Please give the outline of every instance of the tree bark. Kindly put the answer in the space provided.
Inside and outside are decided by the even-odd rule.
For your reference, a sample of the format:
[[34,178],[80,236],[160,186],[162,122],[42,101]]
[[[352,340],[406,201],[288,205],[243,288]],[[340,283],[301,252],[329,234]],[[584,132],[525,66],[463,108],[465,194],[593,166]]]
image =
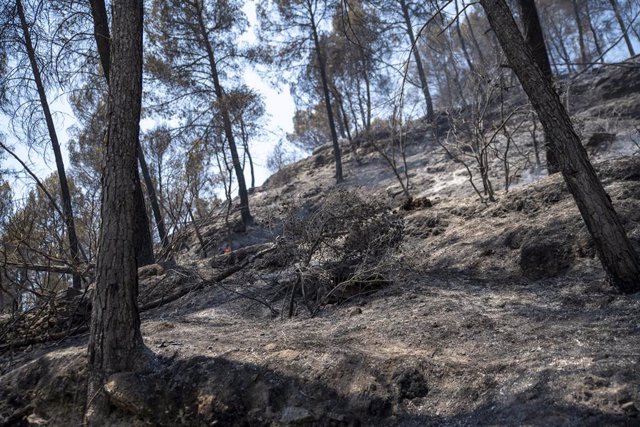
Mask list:
[[203,12],[200,2],[196,2],[197,12],[197,19],[201,38],[206,50],[212,79],[214,84],[214,90],[218,101],[223,122],[223,127],[226,138],[229,144],[229,149],[231,154],[233,167],[238,183],[238,189],[240,201],[240,209],[242,221],[245,229],[254,222],[250,212],[247,188],[243,170],[237,148],[233,132],[231,120],[223,89],[219,80],[219,74],[214,50],[210,40],[204,19]]
[[341,158],[341,151],[338,140],[334,115],[332,109],[325,61],[322,53],[315,20],[311,6],[308,6],[312,32],[312,36],[317,57],[323,91],[324,98],[332,140],[335,160],[336,174],[335,173],[336,182],[339,183],[343,181],[342,165]]
[[405,29],[409,37],[413,54],[422,88],[423,95],[425,99],[427,111],[427,118],[428,122],[432,123],[434,119],[434,111],[432,99],[429,89],[427,80],[421,57],[419,53],[409,13],[408,7],[405,0],[398,0],[401,7],[403,16],[405,23]]
[[588,25],[594,41],[594,43],[600,62],[604,63],[603,51],[599,40],[597,32],[594,26],[591,11],[589,4],[589,1],[585,1],[585,9]]
[[[136,221],[135,226],[136,252],[139,267],[155,263],[155,257],[153,249],[153,240],[151,235],[145,202],[137,168],[136,169],[136,188],[135,197]],[[105,0],[90,0],[92,17],[94,22],[94,36],[105,79],[109,86],[110,80],[110,46],[111,40]],[[161,241],[165,244],[166,236],[163,218],[160,209],[153,206],[159,204],[151,180],[147,182],[145,177],[149,197],[151,201],[158,231]],[[136,145],[137,155],[141,168],[146,167],[146,160],[138,139]]]
[[[67,231],[72,262],[77,266],[80,262],[80,247],[76,232],[72,203],[63,159],[60,146],[41,75],[32,41],[29,27],[25,15],[23,6],[21,0],[16,0],[16,6],[20,21],[26,49],[40,101],[54,154],[59,181],[62,203],[63,217]],[[75,274],[72,277],[72,285],[74,289],[80,289],[82,285],[81,275]]]
[[583,69],[586,65],[588,61],[587,53],[586,48],[584,37],[584,33],[582,25],[582,20],[579,6],[577,0],[572,0],[572,4],[576,23],[576,27],[578,32],[578,40],[580,52],[581,60],[581,64],[579,65],[579,69]]
[[632,43],[628,34],[628,30],[625,25],[618,5],[616,0],[608,0],[614,12],[616,20],[621,29],[623,37],[627,46],[630,56],[635,56],[635,52]]
[[631,244],[609,198],[590,163],[586,152],[559,97],[548,78],[536,63],[533,54],[524,41],[519,31],[508,6],[504,0],[480,0],[491,25],[508,59],[537,113],[559,162],[563,176],[569,190],[573,196],[595,244],[596,249],[610,283],[620,291],[626,293],[640,292],[640,259]]
[[108,103],[109,124],[104,152],[104,168],[102,180],[102,198],[99,252],[96,269],[97,278],[92,311],[88,353],[88,391],[85,424],[91,426],[105,425],[109,411],[109,401],[103,387],[110,375],[118,372],[137,371],[144,369],[149,361],[141,335],[137,299],[138,294],[137,259],[135,252],[135,229],[136,149],[139,133],[142,87],[142,56],[143,0],[113,0],[112,5],[113,36],[110,51],[111,80]]
[[[537,64],[550,83],[553,79],[553,72],[552,72],[544,36],[540,22],[538,12],[534,0],[518,0],[521,10],[525,42],[531,51]],[[557,159],[555,158],[555,154],[551,147],[551,142],[547,139],[545,142],[547,162],[547,170],[550,175],[560,171]]]
[[147,191],[156,223],[159,238],[164,249],[168,249],[168,238],[158,199],[148,166],[144,155],[142,151],[142,147],[138,143],[138,160]]

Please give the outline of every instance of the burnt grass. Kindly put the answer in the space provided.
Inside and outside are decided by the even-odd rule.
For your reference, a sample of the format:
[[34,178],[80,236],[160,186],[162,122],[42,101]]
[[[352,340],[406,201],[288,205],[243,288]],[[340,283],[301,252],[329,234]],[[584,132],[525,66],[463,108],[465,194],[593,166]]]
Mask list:
[[[381,263],[381,286],[343,293],[343,298],[325,301],[317,312],[310,313],[299,297],[293,305],[293,318],[286,316],[294,271],[286,260],[272,256],[275,239],[281,232],[282,205],[299,206],[301,215],[315,211],[333,187],[331,152],[327,146],[279,172],[250,196],[256,224],[245,233],[226,234],[224,218],[214,217],[175,236],[176,261],[140,270],[140,299],[143,337],[156,359],[149,372],[117,374],[106,385],[114,406],[106,425],[319,425],[351,426],[498,425],[640,425],[640,294],[622,295],[609,287],[579,213],[560,176],[545,177],[514,185],[508,193],[500,189],[495,203],[481,203],[463,178],[463,170],[434,147],[410,146],[414,201],[408,209],[391,172],[366,145],[359,150],[359,163],[345,146],[346,181],[339,188],[384,201],[404,223],[402,244]],[[85,402],[87,333],[29,346],[4,347],[0,359],[0,425],[80,425]],[[591,157],[636,249],[640,252],[640,155],[622,156],[605,151]],[[637,119],[631,117],[619,133],[632,128]],[[234,251],[227,256],[221,252],[229,240]],[[173,302],[161,301],[169,295],[177,295]],[[599,131],[592,123],[586,133]],[[205,238],[204,251],[197,234]]]

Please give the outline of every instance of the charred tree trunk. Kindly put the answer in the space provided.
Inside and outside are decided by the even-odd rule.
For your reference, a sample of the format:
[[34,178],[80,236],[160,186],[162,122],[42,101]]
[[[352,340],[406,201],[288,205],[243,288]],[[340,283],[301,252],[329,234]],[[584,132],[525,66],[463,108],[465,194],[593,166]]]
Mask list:
[[240,201],[240,211],[243,224],[245,229],[254,222],[250,212],[248,193],[243,170],[233,132],[231,119],[225,97],[224,91],[219,80],[219,74],[215,54],[204,20],[203,11],[201,7],[200,2],[196,2],[197,12],[197,20],[201,38],[206,50],[215,93],[220,107],[220,111],[223,121],[223,128],[225,136],[229,144],[229,148],[232,159],[232,163],[238,183],[238,189]]
[[427,119],[431,124],[434,120],[434,111],[432,99],[421,57],[419,53],[409,13],[409,10],[405,0],[398,0],[401,7],[405,24],[405,29],[410,40],[411,46],[419,77],[423,94],[425,100],[427,111]]
[[[76,232],[72,203],[63,159],[60,146],[41,75],[32,41],[29,27],[25,15],[23,6],[21,0],[16,0],[16,6],[19,17],[25,45],[31,67],[34,80],[36,86],[54,154],[59,181],[62,203],[63,216],[68,236],[70,253],[72,262],[77,265],[81,259],[80,247]],[[82,285],[81,275],[75,274],[72,277],[72,285],[74,289],[80,289]]]
[[311,6],[309,8],[311,19],[312,36],[317,57],[326,108],[328,121],[329,123],[333,146],[335,160],[336,174],[336,182],[339,183],[343,181],[342,165],[341,156],[341,151],[338,140],[334,115],[332,110],[329,87],[325,61],[321,49],[320,42]]
[[[145,202],[137,168],[136,169],[136,190],[135,194],[136,200],[136,220],[135,225],[136,253],[139,267],[155,263],[153,248],[153,240],[151,235]],[[94,36],[103,71],[107,84],[110,84],[110,46],[111,40],[105,0],[90,0],[91,10],[94,26]],[[149,197],[151,201],[159,236],[164,246],[166,239],[164,221],[161,211],[155,207],[159,205],[152,182],[145,177]],[[138,139],[135,144],[141,169],[146,167],[146,161]]]
[[[546,45],[536,6],[534,0],[518,0],[521,10],[524,32],[525,41],[533,55],[536,63],[550,83],[553,77]],[[560,171],[558,161],[555,157],[555,153],[551,146],[551,142],[547,139],[545,143],[547,160],[547,170],[550,175]]]
[[251,181],[250,189],[255,188],[255,172],[254,165],[249,145],[249,136],[246,130],[245,120],[240,116],[240,124],[243,144],[244,152],[249,162]]
[[594,43],[600,62],[604,63],[604,57],[603,59],[604,54],[601,46],[597,32],[594,25],[589,4],[589,1],[585,1],[585,9],[588,25],[594,41]]
[[614,12],[616,20],[621,29],[623,37],[627,46],[630,56],[635,56],[635,52],[632,43],[628,34],[628,30],[625,25],[617,2],[616,0],[608,0]]
[[610,283],[620,291],[626,293],[640,292],[640,259],[631,244],[609,198],[595,172],[566,111],[547,76],[536,64],[533,54],[522,38],[508,6],[504,0],[480,0],[491,25],[499,40],[504,52],[538,114],[549,140],[553,142],[553,149],[557,156],[565,182],[574,198],[593,240]]
[[146,368],[149,362],[148,353],[142,340],[137,302],[138,286],[134,228],[135,218],[136,143],[138,139],[142,89],[142,56],[143,0],[113,0],[112,5],[113,36],[110,51],[111,80],[108,103],[109,124],[104,152],[104,169],[102,181],[102,197],[99,253],[96,268],[97,278],[92,310],[88,354],[88,390],[85,423],[90,426],[106,425],[109,411],[109,400],[104,390],[104,385],[110,375],[119,372],[135,372]]
[[572,3],[575,21],[576,21],[576,26],[578,33],[578,40],[580,52],[581,62],[578,69],[583,69],[586,65],[588,61],[588,57],[585,44],[584,33],[582,24],[582,20],[579,6],[577,0],[572,0]]
[[157,227],[158,235],[164,249],[167,249],[169,244],[163,217],[153,181],[144,155],[142,151],[142,147],[138,143],[138,153],[137,155],[141,172],[144,180],[150,202]]

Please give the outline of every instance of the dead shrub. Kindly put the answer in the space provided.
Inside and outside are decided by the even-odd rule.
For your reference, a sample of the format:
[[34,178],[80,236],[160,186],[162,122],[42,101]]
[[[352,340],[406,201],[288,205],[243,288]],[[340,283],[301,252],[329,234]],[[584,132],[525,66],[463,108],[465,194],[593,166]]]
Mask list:
[[390,282],[385,277],[393,253],[402,242],[404,227],[402,219],[390,211],[389,207],[377,201],[365,200],[353,192],[338,191],[328,195],[317,207],[311,209],[293,205],[285,207],[281,232],[277,239],[277,249],[274,254],[281,265],[286,263],[295,273],[295,279],[286,285],[284,304],[289,303],[289,316],[293,315],[296,303],[302,303],[313,316],[323,304],[340,302],[360,294],[374,291]]

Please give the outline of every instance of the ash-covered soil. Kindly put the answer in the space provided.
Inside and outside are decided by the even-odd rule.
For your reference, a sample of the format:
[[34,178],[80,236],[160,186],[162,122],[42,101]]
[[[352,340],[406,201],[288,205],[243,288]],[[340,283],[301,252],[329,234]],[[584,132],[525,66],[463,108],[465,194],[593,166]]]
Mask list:
[[[402,244],[386,255],[379,272],[385,279],[377,285],[323,300],[316,312],[297,299],[292,305],[287,294],[295,277],[295,268],[276,257],[283,216],[292,208],[302,216],[320,208],[335,189],[331,151],[327,146],[276,174],[250,197],[257,223],[244,233],[228,231],[222,214],[197,224],[175,238],[176,260],[140,270],[143,340],[158,359],[150,372],[117,374],[106,387],[114,403],[113,416],[104,425],[416,425],[640,425],[640,295],[620,295],[608,286],[586,229],[560,176],[543,177],[520,159],[522,172],[507,193],[498,183],[503,179],[495,166],[496,202],[480,203],[461,164],[454,161],[417,126],[406,148],[413,204],[406,211],[404,195],[391,169],[365,141],[356,151],[345,145],[346,181],[338,187],[367,199],[383,200],[404,224]],[[86,334],[26,347],[5,347],[0,359],[0,425],[79,425],[85,401]],[[586,144],[594,133],[616,133],[616,140],[591,151],[598,172],[636,248],[640,251],[640,157],[635,143],[638,115],[620,114],[613,120],[605,108],[621,98],[612,98],[595,110],[576,101],[575,112]],[[594,72],[581,81],[585,89],[613,85]],[[513,138],[524,152],[531,152],[531,142],[525,131]]]

